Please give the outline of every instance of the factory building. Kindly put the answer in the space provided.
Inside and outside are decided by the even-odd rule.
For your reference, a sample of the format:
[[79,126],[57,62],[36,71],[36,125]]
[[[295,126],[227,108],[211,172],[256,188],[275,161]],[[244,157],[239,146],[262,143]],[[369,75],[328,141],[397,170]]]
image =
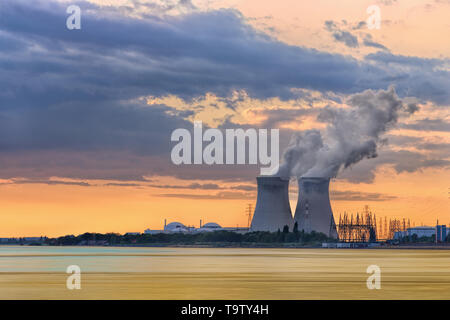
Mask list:
[[409,236],[413,236],[411,235],[416,234],[418,238],[423,237],[430,237],[436,234],[436,229],[435,227],[427,226],[418,226],[420,227],[415,227],[407,229],[406,235]]
[[429,226],[421,226],[417,227],[409,228],[405,231],[399,231],[394,234],[394,239],[400,239],[406,237],[410,237],[415,235],[419,238],[424,237],[430,237],[435,236],[436,242],[445,242],[450,230],[448,229],[446,225],[436,225],[435,227]]
[[437,225],[435,231],[436,229],[436,242],[445,242],[447,237],[447,229],[446,225]]

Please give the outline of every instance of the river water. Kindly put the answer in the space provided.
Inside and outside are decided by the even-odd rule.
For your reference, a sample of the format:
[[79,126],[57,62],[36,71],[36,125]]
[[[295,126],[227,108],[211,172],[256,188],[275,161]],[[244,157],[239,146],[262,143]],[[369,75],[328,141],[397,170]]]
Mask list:
[[[450,299],[450,250],[350,249],[297,249],[233,248],[175,248],[171,247],[149,248],[97,247],[40,247],[0,246],[0,299]],[[66,285],[67,277],[66,268],[71,265],[77,265],[81,270],[81,290],[69,290]],[[366,271],[371,264],[379,267],[381,289],[368,289],[366,282],[370,275]]]

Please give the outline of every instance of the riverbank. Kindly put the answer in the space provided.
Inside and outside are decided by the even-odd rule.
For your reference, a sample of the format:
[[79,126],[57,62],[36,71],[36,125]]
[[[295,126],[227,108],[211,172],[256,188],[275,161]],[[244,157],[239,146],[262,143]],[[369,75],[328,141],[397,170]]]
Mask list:
[[[367,249],[372,250],[379,249],[426,250],[450,250],[450,243],[438,244],[404,244],[392,245],[383,243],[377,246],[363,246],[359,247],[357,246],[349,248],[347,247],[340,247],[336,248],[330,247],[323,247],[321,243],[310,244],[290,243],[207,243],[185,244],[181,243],[177,244],[171,243],[151,243],[147,244],[143,243],[137,244],[90,245],[76,245],[74,247],[92,247],[141,248],[233,248],[278,249],[360,249]],[[73,247],[74,245],[46,245],[44,244],[38,246],[59,247]],[[32,247],[37,245],[15,245],[18,246],[28,246]]]

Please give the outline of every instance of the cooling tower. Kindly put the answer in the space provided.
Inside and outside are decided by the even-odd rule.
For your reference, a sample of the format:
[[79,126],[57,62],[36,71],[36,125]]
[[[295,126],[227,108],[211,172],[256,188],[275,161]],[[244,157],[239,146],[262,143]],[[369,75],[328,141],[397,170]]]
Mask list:
[[282,229],[286,224],[292,232],[293,220],[289,202],[288,188],[289,184],[289,180],[284,180],[279,177],[269,176],[261,176],[257,178],[257,186],[258,188],[257,201],[250,229],[252,231],[266,231],[275,232]]
[[303,230],[308,233],[312,231],[321,232],[330,237],[337,238],[336,227],[330,203],[329,194],[329,188],[330,178],[303,177],[298,180],[299,189],[297,206],[295,212],[294,223],[297,222],[299,231]]

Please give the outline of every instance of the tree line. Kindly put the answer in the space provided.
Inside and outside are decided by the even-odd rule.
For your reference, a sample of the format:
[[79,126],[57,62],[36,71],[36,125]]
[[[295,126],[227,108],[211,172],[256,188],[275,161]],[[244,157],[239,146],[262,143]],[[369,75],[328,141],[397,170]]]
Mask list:
[[105,234],[95,233],[85,233],[77,236],[71,235],[47,239],[46,244],[51,245],[122,245],[133,244],[137,245],[142,244],[177,244],[181,245],[185,244],[190,245],[194,244],[221,243],[259,243],[263,244],[282,243],[318,244],[325,241],[337,241],[328,237],[324,234],[313,231],[309,233],[298,231],[295,225],[291,233],[286,225],[282,231],[272,232],[260,231],[244,233],[239,233],[231,231],[218,231],[190,233],[168,233],[146,234],[127,234],[109,233]]

